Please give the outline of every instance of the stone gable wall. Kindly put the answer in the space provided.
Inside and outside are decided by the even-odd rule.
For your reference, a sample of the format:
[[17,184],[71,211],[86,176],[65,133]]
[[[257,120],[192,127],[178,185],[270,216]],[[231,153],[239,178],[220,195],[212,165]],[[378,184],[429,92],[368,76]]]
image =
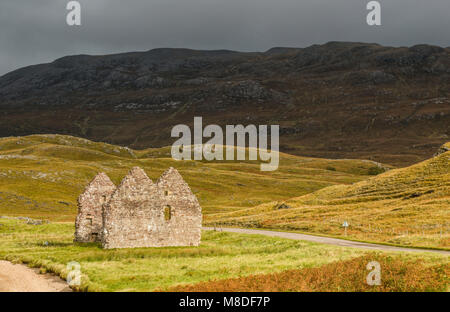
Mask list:
[[170,207],[171,216],[170,220],[166,221],[166,225],[169,231],[169,235],[166,240],[168,245],[178,246],[189,245],[196,246],[200,245],[202,217],[201,208],[196,197],[192,192],[188,185],[174,168],[169,168],[161,177],[157,182],[157,186],[160,190],[164,207]]
[[104,203],[108,202],[116,188],[107,175],[103,173],[100,173],[92,180],[78,199],[78,213],[75,224],[75,237],[74,241],[79,242],[100,242],[103,230],[102,209]]

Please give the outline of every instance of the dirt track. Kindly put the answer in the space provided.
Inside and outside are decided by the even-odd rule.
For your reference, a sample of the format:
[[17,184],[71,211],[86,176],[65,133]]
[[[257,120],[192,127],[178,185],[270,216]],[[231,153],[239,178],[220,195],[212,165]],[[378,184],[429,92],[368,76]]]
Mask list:
[[32,269],[20,264],[13,264],[7,261],[0,261],[0,292],[66,292],[71,290],[65,282],[58,277],[47,274],[38,274],[38,269]]
[[[246,234],[256,234],[298,240],[302,240],[338,246],[359,248],[376,250],[391,251],[416,252],[430,252],[442,254],[450,256],[450,251],[427,249],[422,249],[399,247],[384,245],[366,243],[326,237],[295,233],[286,232],[282,232],[263,230],[259,230],[235,228],[215,228],[220,231],[239,233]],[[203,230],[214,230],[214,228],[208,227],[203,227]]]

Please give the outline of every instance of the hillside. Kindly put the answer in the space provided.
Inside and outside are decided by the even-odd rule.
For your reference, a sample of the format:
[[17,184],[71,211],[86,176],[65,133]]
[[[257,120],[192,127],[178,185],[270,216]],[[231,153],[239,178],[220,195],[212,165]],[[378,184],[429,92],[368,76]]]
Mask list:
[[395,48],[363,43],[331,42],[306,48],[274,48],[264,52],[247,53],[231,51],[200,51],[184,49],[156,49],[150,51],[101,56],[67,56],[48,64],[42,64],[19,69],[0,77],[0,136],[16,136],[40,133],[54,133],[67,134],[139,149],[167,146],[173,142],[169,132],[176,123],[192,124],[194,116],[203,116],[205,124],[279,124],[281,128],[281,150],[286,153],[313,157],[367,159],[402,166],[418,162],[432,156],[431,152],[447,141],[450,134],[450,49],[425,45]]
[[134,165],[145,169],[150,178],[155,181],[166,169],[172,166],[178,169],[200,201],[204,214],[238,210],[274,200],[282,200],[309,193],[331,185],[348,184],[365,179],[370,175],[380,171],[380,164],[369,161],[357,160],[334,160],[318,159],[281,154],[279,171],[262,173],[258,162],[227,162],[174,161],[170,156],[170,148],[135,150],[74,137],[58,135],[34,135],[25,137],[0,138],[0,216],[23,216],[64,221],[74,221],[76,213],[76,200],[85,187],[98,172],[106,172],[116,185]]
[[[23,263],[39,268],[41,273],[52,272],[66,279],[68,273],[67,262],[76,261],[83,267],[82,284],[75,289],[86,291],[165,291],[198,290],[210,285],[217,289],[259,291],[262,280],[267,287],[262,290],[347,290],[368,291],[361,279],[368,258],[383,262],[384,287],[376,290],[401,291],[444,290],[448,282],[444,275],[448,270],[447,256],[423,253],[398,255],[391,254],[367,254],[365,250],[288,239],[203,230],[201,246],[105,250],[94,244],[73,243],[73,223],[76,212],[76,198],[98,171],[105,171],[117,185],[131,167],[140,165],[154,181],[169,166],[176,167],[198,197],[203,209],[205,223],[286,229],[342,236],[340,221],[349,220],[348,238],[380,241],[408,245],[448,248],[450,239],[448,232],[450,143],[441,147],[434,158],[407,168],[397,169],[367,160],[330,160],[281,154],[279,171],[261,173],[258,162],[227,162],[175,161],[170,158],[168,147],[136,150],[64,135],[31,135],[33,136],[0,138],[0,147],[0,259]],[[53,221],[38,225],[25,218],[12,218],[8,216],[24,216]],[[296,284],[293,274],[311,282]],[[395,229],[391,235],[387,228]],[[434,224],[442,227],[427,227]]]
[[234,212],[210,215],[206,216],[206,224],[215,225],[219,224],[232,226],[257,227],[298,231],[337,236],[346,236],[342,226],[345,220],[349,224],[347,238],[372,241],[378,241],[402,245],[429,246],[450,248],[450,144],[446,143],[435,157],[412,166],[393,170],[351,185],[337,185],[324,188],[312,193],[290,199],[284,202],[273,202]]

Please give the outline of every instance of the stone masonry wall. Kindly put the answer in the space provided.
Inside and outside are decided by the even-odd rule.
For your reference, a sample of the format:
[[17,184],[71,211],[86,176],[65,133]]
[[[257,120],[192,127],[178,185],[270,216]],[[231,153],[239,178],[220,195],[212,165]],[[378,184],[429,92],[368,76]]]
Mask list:
[[160,238],[167,234],[163,222],[163,216],[161,208],[161,197],[155,184],[150,180],[142,169],[136,167],[132,169],[128,175],[123,180],[111,198],[109,202],[104,208],[104,228],[102,244],[104,248],[119,248],[152,247],[161,246],[160,242]]
[[200,244],[201,236],[202,215],[200,205],[196,197],[192,192],[188,185],[176,169],[170,168],[161,176],[157,182],[157,186],[162,194],[162,201],[165,209],[170,208],[170,220],[165,221],[169,234],[164,240],[164,244],[172,246],[197,246]]
[[[90,241],[93,230],[101,232],[97,240],[101,238],[102,246],[107,249],[116,248],[157,247],[170,246],[196,246],[200,245],[201,235],[202,215],[200,206],[197,199],[176,169],[170,168],[160,177],[156,184],[152,182],[141,168],[135,167],[130,171],[117,188],[99,187],[99,181],[105,182],[104,177],[96,179],[89,185],[84,194],[80,196],[81,207],[77,221],[77,229],[76,233],[77,241]],[[86,211],[95,212],[94,226],[89,227],[83,223],[86,218]],[[102,195],[107,194],[105,203],[95,194]],[[104,209],[99,209],[102,205]]]
[[78,213],[75,224],[75,237],[74,241],[79,242],[97,242],[101,241],[101,235],[103,228],[102,211],[102,207],[104,203],[108,202],[116,188],[107,175],[103,173],[99,173],[86,188],[83,194],[80,195],[78,199]]

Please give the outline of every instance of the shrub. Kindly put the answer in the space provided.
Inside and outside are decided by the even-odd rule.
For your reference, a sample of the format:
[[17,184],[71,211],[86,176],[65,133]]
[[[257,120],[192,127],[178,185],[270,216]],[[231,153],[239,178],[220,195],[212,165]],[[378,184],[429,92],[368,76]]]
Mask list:
[[376,166],[369,168],[368,173],[368,175],[377,175],[385,172],[385,170],[381,167]]

